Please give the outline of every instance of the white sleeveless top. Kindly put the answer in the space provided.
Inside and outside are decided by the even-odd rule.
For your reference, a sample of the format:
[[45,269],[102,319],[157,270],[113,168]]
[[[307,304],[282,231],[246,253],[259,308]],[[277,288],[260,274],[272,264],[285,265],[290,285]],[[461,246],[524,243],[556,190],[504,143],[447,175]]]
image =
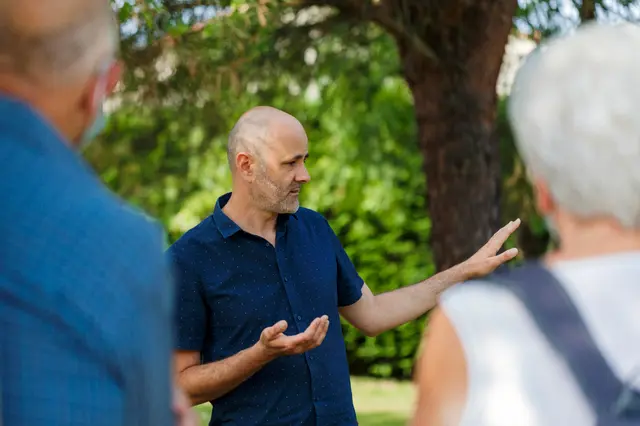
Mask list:
[[[538,329],[521,302],[507,290],[478,282],[473,285],[453,286],[441,296],[441,306],[453,325],[461,342],[467,364],[468,392],[460,426],[589,426],[595,424],[595,417],[588,403],[563,360],[557,356]],[[614,372],[621,381],[633,383],[633,387],[640,388],[640,251],[558,263],[552,266],[551,270],[563,285],[580,313],[594,340]]]

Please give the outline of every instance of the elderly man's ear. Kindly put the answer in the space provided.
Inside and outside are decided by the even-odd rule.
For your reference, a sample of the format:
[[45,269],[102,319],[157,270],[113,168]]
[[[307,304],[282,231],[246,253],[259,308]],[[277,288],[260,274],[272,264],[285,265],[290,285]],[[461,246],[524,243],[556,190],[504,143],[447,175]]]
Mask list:
[[551,214],[556,210],[556,206],[554,202],[548,187],[542,180],[536,178],[532,178],[532,183],[534,191],[534,198],[537,210],[543,216],[547,216]]

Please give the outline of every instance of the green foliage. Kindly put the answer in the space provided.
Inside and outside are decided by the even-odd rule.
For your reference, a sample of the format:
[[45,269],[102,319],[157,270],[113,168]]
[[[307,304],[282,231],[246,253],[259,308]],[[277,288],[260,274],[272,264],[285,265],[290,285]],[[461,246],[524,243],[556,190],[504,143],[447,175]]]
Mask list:
[[[225,150],[226,135],[237,118],[250,107],[266,103],[294,114],[306,127],[310,141],[309,169],[313,180],[302,192],[303,204],[326,215],[365,281],[376,293],[392,290],[424,279],[435,271],[428,243],[431,226],[426,207],[422,157],[416,145],[416,126],[411,95],[400,75],[396,46],[390,36],[374,26],[317,7],[300,11],[292,2],[213,2],[117,0],[118,14],[121,23],[122,55],[127,65],[123,91],[117,95],[120,105],[110,119],[106,133],[85,154],[110,188],[158,219],[166,226],[170,243],[209,214],[218,196],[231,189]],[[345,340],[352,371],[380,376],[409,377],[425,321],[421,318],[375,338],[366,338],[344,323]],[[505,218],[522,217],[535,236],[546,233],[533,208],[531,192],[501,107],[499,127],[503,149]]]
[[[428,245],[430,222],[425,213],[425,178],[415,136],[416,130],[410,94],[403,80],[397,77],[398,61],[392,40],[370,25],[361,29],[373,43],[367,47],[347,47],[328,35],[314,44],[316,60],[308,65],[273,65],[260,69],[240,67],[236,70],[239,89],[224,84],[216,91],[206,83],[216,80],[210,75],[203,77],[203,93],[192,92],[174,81],[168,93],[181,94],[170,102],[166,100],[140,102],[126,93],[121,95],[121,105],[111,116],[105,134],[87,150],[86,156],[114,191],[161,220],[168,230],[168,241],[172,242],[210,213],[218,196],[231,189],[226,156],[226,135],[240,114],[255,105],[268,104],[282,109],[298,117],[305,126],[310,140],[310,157],[308,164],[313,181],[302,192],[302,204],[324,214],[340,238],[361,275],[375,292],[392,290],[421,280],[432,274],[434,269]],[[425,320],[417,320],[375,338],[366,338],[345,322],[344,331],[348,354],[354,372],[385,376],[409,377]],[[258,43],[251,48],[265,48]]]

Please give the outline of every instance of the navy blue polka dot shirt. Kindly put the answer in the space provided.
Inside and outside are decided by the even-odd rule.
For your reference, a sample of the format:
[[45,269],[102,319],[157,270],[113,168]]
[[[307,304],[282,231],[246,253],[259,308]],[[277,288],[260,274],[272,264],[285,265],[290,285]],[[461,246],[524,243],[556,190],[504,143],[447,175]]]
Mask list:
[[352,426],[357,424],[352,398],[346,353],[337,307],[353,304],[362,296],[363,282],[325,218],[313,211],[301,207],[295,214],[280,215],[277,222],[275,247],[265,240],[245,232],[221,211],[232,194],[228,193],[219,198],[213,213],[179,239],[168,251],[176,273],[178,349],[200,351],[203,363],[219,361],[250,347],[258,341],[262,330],[284,319],[289,323],[286,335],[302,333],[317,316],[328,315],[330,324],[325,340],[320,346],[301,355],[280,357],[268,364],[231,392],[212,402],[213,412],[210,425]]

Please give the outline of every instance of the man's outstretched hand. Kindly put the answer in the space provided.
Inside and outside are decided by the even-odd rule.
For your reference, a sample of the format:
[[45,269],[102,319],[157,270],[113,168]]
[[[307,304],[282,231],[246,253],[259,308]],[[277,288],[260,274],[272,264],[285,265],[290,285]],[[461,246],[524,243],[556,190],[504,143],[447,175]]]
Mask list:
[[287,355],[301,354],[320,345],[325,338],[329,325],[328,317],[325,315],[321,317],[314,319],[305,331],[296,335],[290,336],[284,334],[288,326],[286,321],[280,321],[274,325],[263,330],[257,345],[262,352],[266,354],[268,358],[276,358],[280,356]]
[[510,222],[494,234],[488,242],[469,259],[459,265],[462,269],[467,279],[472,279],[484,276],[490,274],[499,266],[514,258],[518,253],[518,248],[510,248],[497,256],[498,252],[509,237],[519,226],[521,222],[519,218]]

